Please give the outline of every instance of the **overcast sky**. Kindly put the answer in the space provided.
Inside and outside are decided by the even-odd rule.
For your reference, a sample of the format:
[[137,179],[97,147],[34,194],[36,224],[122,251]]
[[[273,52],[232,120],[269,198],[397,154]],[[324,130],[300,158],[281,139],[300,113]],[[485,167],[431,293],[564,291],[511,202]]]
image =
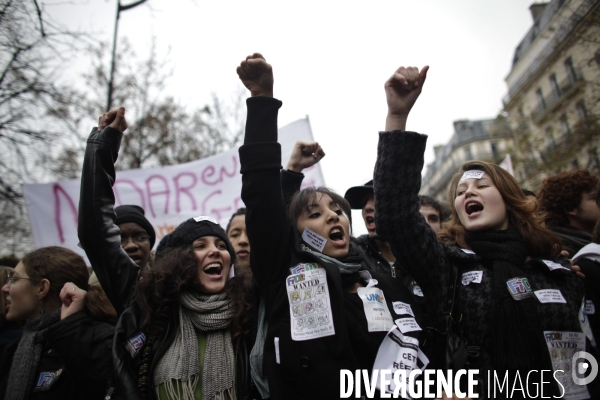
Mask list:
[[[260,51],[273,66],[275,78],[275,96],[284,102],[279,114],[279,126],[309,116],[315,138],[323,147],[327,155],[321,162],[326,184],[342,194],[348,187],[361,184],[370,179],[375,161],[378,132],[384,128],[386,107],[383,84],[399,65],[430,66],[427,83],[408,123],[408,129],[429,134],[425,163],[433,161],[433,145],[446,143],[452,137],[454,120],[493,118],[501,111],[501,100],[506,92],[505,78],[509,71],[514,50],[532,24],[529,8],[532,0],[442,0],[349,2],[334,0],[307,1],[223,0],[209,2],[200,0],[148,0],[145,4],[122,13],[119,28],[119,37],[128,37],[139,57],[148,54],[152,36],[156,37],[159,53],[164,57],[170,47],[170,59],[174,74],[165,93],[172,95],[192,109],[209,103],[211,91],[228,98],[239,84],[235,68],[245,56]],[[47,0],[43,10],[70,27],[91,33],[98,40],[112,41],[117,0],[60,1]],[[355,233],[366,232],[361,220],[354,223]],[[125,5],[135,0],[122,0]]]

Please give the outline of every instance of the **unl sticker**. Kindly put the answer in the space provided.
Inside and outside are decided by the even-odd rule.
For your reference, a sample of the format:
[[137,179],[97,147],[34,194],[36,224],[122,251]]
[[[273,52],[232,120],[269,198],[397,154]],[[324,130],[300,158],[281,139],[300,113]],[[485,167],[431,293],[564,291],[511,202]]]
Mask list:
[[144,345],[146,339],[145,335],[141,332],[139,332],[127,340],[126,346],[125,346],[132,358],[136,358],[135,357]]
[[460,180],[461,181],[468,179],[473,179],[471,178],[477,179],[481,179],[485,173],[484,171],[476,170],[470,170],[464,172]]
[[32,391],[37,392],[46,391],[50,389],[58,379],[62,372],[62,368],[57,371],[51,372],[41,372],[39,376],[35,387]]
[[513,278],[506,282],[509,291],[514,300],[522,300],[533,296],[532,290],[527,278]]

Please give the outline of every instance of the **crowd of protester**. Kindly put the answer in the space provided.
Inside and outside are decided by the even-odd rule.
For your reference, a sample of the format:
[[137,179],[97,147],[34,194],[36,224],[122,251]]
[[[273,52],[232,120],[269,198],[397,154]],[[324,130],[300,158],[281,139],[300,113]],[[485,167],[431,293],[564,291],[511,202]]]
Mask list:
[[[349,188],[343,197],[326,187],[301,188],[304,169],[313,166],[326,155],[317,142],[296,142],[286,168],[281,167],[281,150],[277,135],[277,115],[282,102],[273,96],[273,68],[258,52],[241,61],[236,73],[250,93],[244,142],[239,149],[244,207],[234,212],[224,230],[214,218],[205,215],[187,219],[159,241],[141,206],[114,204],[115,163],[127,124],[124,107],[103,114],[89,136],[83,162],[78,228],[80,243],[90,263],[91,275],[82,257],[63,247],[44,247],[27,254],[15,268],[0,267],[0,398],[15,399],[340,399],[340,371],[375,370],[391,367],[383,361],[402,349],[404,370],[479,370],[476,390],[479,399],[490,397],[489,372],[523,377],[523,399],[538,385],[548,395],[567,398],[599,398],[598,381],[579,387],[573,386],[570,369],[557,379],[526,380],[531,371],[557,371],[572,360],[547,344],[561,333],[577,339],[573,348],[597,355],[595,336],[600,327],[594,308],[600,301],[600,179],[588,170],[567,171],[545,179],[537,194],[522,188],[508,172],[489,162],[470,161],[461,166],[449,185],[447,203],[419,193],[427,136],[405,130],[406,121],[425,84],[428,68],[399,67],[385,83],[387,106],[386,130],[381,132],[373,181]],[[353,238],[351,209],[361,210],[367,233]],[[358,380],[354,389],[358,397],[379,398],[383,392],[370,393],[366,383]],[[463,378],[455,389],[463,389],[467,383]]]

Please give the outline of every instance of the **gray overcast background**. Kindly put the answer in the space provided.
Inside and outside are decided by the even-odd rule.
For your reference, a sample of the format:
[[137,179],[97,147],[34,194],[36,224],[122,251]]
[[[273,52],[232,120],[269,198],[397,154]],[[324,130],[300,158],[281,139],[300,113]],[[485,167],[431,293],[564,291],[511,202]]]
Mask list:
[[[361,184],[370,179],[376,156],[377,132],[383,129],[386,111],[383,83],[399,65],[430,66],[428,81],[408,123],[408,128],[429,135],[425,162],[432,162],[434,145],[448,142],[453,132],[452,121],[460,119],[494,118],[500,111],[502,98],[506,92],[505,77],[509,73],[514,50],[533,22],[528,9],[531,0],[489,1],[485,0],[353,1],[309,1],[222,0],[209,2],[200,0],[149,0],[145,4],[122,13],[118,37],[128,37],[139,58],[148,54],[152,36],[156,36],[159,54],[165,58],[170,47],[169,57],[174,73],[165,92],[193,108],[209,103],[211,91],[229,97],[239,87],[235,68],[245,56],[260,51],[273,66],[275,77],[275,96],[284,102],[279,115],[279,126],[309,115],[314,136],[328,154],[321,162],[326,184],[342,194],[348,187]],[[44,12],[71,28],[87,32],[97,39],[112,42],[117,0],[55,1],[44,3]],[[65,80],[86,69],[85,60],[74,60],[71,66],[73,73],[65,74]],[[355,214],[354,234],[366,232],[359,214]],[[124,5],[134,0],[123,0]]]

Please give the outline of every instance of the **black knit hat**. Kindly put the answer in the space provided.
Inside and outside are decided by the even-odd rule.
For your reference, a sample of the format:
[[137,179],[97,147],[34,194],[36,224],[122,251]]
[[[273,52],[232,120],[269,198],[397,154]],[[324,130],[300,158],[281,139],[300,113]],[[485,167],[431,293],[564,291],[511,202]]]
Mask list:
[[366,204],[366,199],[368,195],[374,195],[373,183],[373,179],[363,185],[359,186],[352,187],[347,190],[344,197],[349,203],[352,209],[362,209]]
[[227,249],[230,254],[232,264],[235,259],[235,253],[233,247],[224,230],[217,222],[214,218],[203,216],[188,219],[182,223],[172,232],[161,239],[156,251],[157,255],[163,251],[170,248],[183,247],[189,245],[196,239],[206,236],[215,236],[221,239],[225,242]]
[[152,249],[155,243],[156,239],[156,234],[154,229],[151,223],[146,219],[144,209],[136,205],[123,205],[115,208],[115,212],[117,217],[115,223],[118,225],[125,223],[132,222],[137,224],[143,228],[148,234],[150,243],[150,249]]

